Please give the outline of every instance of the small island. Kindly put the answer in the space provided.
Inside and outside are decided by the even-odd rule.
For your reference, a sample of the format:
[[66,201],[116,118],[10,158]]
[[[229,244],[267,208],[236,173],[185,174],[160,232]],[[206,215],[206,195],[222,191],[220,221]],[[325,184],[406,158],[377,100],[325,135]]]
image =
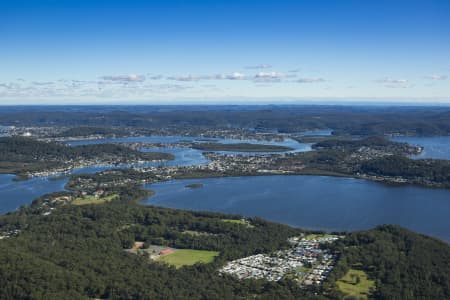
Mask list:
[[224,151],[247,152],[284,152],[294,150],[294,149],[289,147],[277,145],[260,144],[242,143],[229,144],[219,143],[200,143],[196,144],[193,144],[192,148],[200,150],[211,151]]
[[201,183],[191,183],[193,184],[189,184],[185,185],[186,188],[195,189],[202,188],[204,185]]

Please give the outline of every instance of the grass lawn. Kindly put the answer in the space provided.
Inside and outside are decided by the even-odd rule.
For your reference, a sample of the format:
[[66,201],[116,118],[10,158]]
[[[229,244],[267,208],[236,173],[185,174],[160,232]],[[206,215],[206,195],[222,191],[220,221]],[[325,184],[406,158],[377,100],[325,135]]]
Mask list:
[[213,251],[198,250],[184,249],[178,249],[172,253],[161,257],[157,260],[173,265],[177,268],[184,266],[190,265],[194,265],[196,263],[200,262],[205,263],[209,263],[213,261],[214,257],[219,255],[219,252]]
[[239,219],[222,219],[221,221],[229,223],[232,223],[245,225],[247,224],[245,220]]
[[328,234],[309,234],[305,236],[306,241],[307,240],[310,240],[318,238],[326,238],[332,236]]
[[290,271],[285,274],[284,278],[287,279],[296,280],[300,281],[308,274],[311,269],[305,266],[302,266],[295,268],[295,270]]
[[369,294],[370,294],[371,290],[375,289],[375,281],[367,279],[367,274],[363,271],[352,269],[350,269],[342,278],[337,281],[337,285],[340,290],[348,296],[360,299],[367,299]]
[[298,267],[295,269],[304,273],[307,273],[312,269],[305,266],[301,266],[299,267]]
[[99,204],[111,201],[119,197],[118,196],[117,194],[113,194],[113,195],[102,197],[88,196],[84,198],[77,198],[72,201],[71,204],[76,205],[98,204]]
[[221,219],[222,222],[224,222],[236,224],[245,225],[249,227],[249,228],[253,228],[254,226],[250,224],[247,220],[243,219]]
[[181,233],[193,236],[204,236],[213,235],[213,234],[205,232],[196,231],[190,230],[186,230]]

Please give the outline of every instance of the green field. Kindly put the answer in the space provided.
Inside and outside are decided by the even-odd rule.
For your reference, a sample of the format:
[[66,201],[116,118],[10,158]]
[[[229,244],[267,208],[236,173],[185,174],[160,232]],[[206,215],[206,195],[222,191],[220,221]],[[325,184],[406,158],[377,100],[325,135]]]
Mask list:
[[304,266],[299,266],[301,267],[297,267],[296,270],[299,271],[303,272],[304,273],[308,273],[311,269],[311,268]]
[[193,236],[204,236],[213,235],[212,233],[204,232],[190,230],[186,230],[181,233]]
[[310,271],[312,269],[305,266],[300,266],[291,271],[287,272],[284,277],[286,279],[301,281]]
[[320,238],[325,238],[330,237],[333,235],[325,234],[309,234],[305,236],[306,241],[307,240],[310,240]]
[[248,223],[244,220],[240,219],[223,219],[220,221],[231,223],[246,225]]
[[163,256],[157,260],[173,265],[177,268],[184,266],[193,265],[198,262],[205,263],[209,263],[213,261],[215,256],[219,256],[219,252],[213,251],[198,250],[184,249],[177,249],[174,253]]
[[355,298],[360,299],[367,299],[368,296],[375,287],[375,281],[367,279],[367,274],[363,271],[360,270],[350,269],[341,279],[337,281],[337,285],[340,291],[347,295],[346,296]]
[[221,219],[222,222],[225,222],[230,223],[243,225],[248,226],[248,227],[253,228],[254,226],[250,224],[247,220],[243,219]]
[[76,205],[82,205],[95,204],[99,204],[111,201],[119,197],[118,196],[117,194],[113,194],[113,195],[102,197],[89,196],[82,198],[82,197],[74,199],[71,203],[71,204]]

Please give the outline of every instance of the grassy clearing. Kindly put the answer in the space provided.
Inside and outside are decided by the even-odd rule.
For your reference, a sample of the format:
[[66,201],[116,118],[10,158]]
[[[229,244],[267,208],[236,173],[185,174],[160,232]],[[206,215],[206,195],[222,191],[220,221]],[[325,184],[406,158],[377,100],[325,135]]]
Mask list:
[[307,240],[310,240],[320,238],[324,238],[331,237],[331,235],[327,234],[309,234],[305,236],[306,241]]
[[229,223],[232,223],[245,225],[248,223],[245,220],[241,219],[222,219],[221,221]]
[[296,270],[304,273],[308,273],[311,269],[311,268],[304,266],[299,266],[301,267],[297,267]]
[[302,281],[306,275],[310,272],[311,268],[309,268],[305,266],[300,266],[289,272],[284,276],[285,279],[289,279],[293,280]]
[[254,226],[250,224],[247,220],[243,219],[221,219],[222,222],[224,222],[243,225],[250,227],[248,228],[253,228]]
[[98,204],[105,203],[113,200],[118,198],[119,197],[117,194],[113,194],[113,195],[102,197],[89,196],[82,198],[82,197],[74,199],[71,203],[71,204],[75,205],[79,205]]
[[337,281],[337,285],[340,291],[347,295],[346,296],[355,298],[360,299],[367,299],[372,290],[375,289],[375,281],[367,279],[367,275],[365,272],[360,270],[350,269],[342,278]]
[[193,236],[204,236],[213,235],[213,234],[205,232],[189,230],[186,230],[181,233]]
[[173,265],[177,268],[184,266],[193,265],[198,262],[205,263],[209,263],[213,261],[215,257],[219,255],[219,252],[213,251],[198,250],[184,249],[178,249],[172,253],[161,257],[157,260]]

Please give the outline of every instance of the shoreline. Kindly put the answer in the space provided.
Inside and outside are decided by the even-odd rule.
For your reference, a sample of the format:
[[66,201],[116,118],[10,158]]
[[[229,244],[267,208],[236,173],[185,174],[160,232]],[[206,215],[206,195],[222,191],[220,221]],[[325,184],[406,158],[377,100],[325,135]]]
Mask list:
[[[177,210],[181,210],[203,212],[218,212],[214,210],[203,210],[185,209],[166,207],[161,205],[147,204],[142,202],[157,194],[155,190],[151,189],[151,182],[150,184],[144,184],[140,185],[140,189],[144,194],[134,199],[128,203],[138,205],[147,206],[151,206],[167,208]],[[261,218],[269,220],[272,222],[283,224],[296,228],[307,230],[319,230],[325,232],[352,232],[364,230],[372,228],[349,230],[340,230],[316,227],[309,227],[294,225],[290,223],[287,223],[280,221],[268,219],[267,217],[261,217]],[[231,177],[237,178],[242,177],[249,177],[272,176],[285,176],[278,174],[262,174],[258,175],[252,175],[230,176],[220,176],[202,177],[202,179],[209,179]],[[175,178],[170,180],[166,180],[155,182],[156,183],[162,183],[175,180],[194,180],[199,178],[197,177],[184,177],[182,178]],[[290,175],[301,176],[305,176],[336,177],[342,177],[350,179],[349,177],[343,176],[316,175],[300,174],[288,174]],[[443,238],[438,236],[427,233],[419,233],[423,235],[429,236],[449,244],[450,242]],[[42,195],[32,200],[29,204],[25,204],[22,206],[29,207],[33,207],[34,200],[38,199],[44,195]],[[72,192],[69,190],[62,190],[49,193],[48,195],[58,194],[62,192]],[[350,178],[352,179],[365,180],[371,182],[373,181],[362,178]],[[4,215],[11,213],[15,213],[17,211],[10,211],[3,214]],[[382,184],[384,182],[377,182]],[[147,185],[148,188],[144,187]],[[422,188],[427,188],[425,187],[419,187]],[[374,227],[378,225],[374,225]]]
[[[208,176],[210,174],[203,174],[206,176],[188,175],[176,176],[172,179],[186,179],[207,178],[230,177],[264,176],[290,176],[294,175],[321,176],[337,177],[358,179],[390,185],[402,186],[406,185],[426,188],[435,189],[450,189],[450,186],[429,184],[420,184],[415,182],[411,182],[406,179],[386,177],[366,175],[355,175],[317,169],[305,169],[304,171],[288,172],[277,171],[277,170],[266,172],[259,172],[250,174],[246,173],[238,174],[223,174]],[[11,179],[14,181],[26,181],[35,178],[54,180],[69,178],[75,174],[56,172],[50,175],[36,176],[27,176],[21,173],[0,172],[0,174],[16,176]],[[119,168],[124,165],[91,165],[89,166],[81,167],[78,168],[100,167],[111,167],[113,170],[115,166]],[[127,170],[131,168],[123,168]],[[77,169],[75,168],[70,171]],[[91,174],[98,173],[96,172]]]
[[[394,223],[381,223],[370,226],[365,228],[353,229],[337,229],[313,226],[302,226],[291,223],[270,218],[262,216],[243,214],[245,213],[231,212],[227,212],[219,210],[211,209],[204,209],[182,208],[172,207],[159,204],[145,203],[142,201],[148,200],[157,194],[155,190],[151,188],[151,184],[145,184],[150,185],[147,189],[143,184],[142,189],[149,192],[148,196],[136,202],[137,205],[155,207],[159,207],[169,209],[184,211],[189,211],[203,213],[226,213],[237,214],[241,215],[245,218],[251,218],[256,217],[261,218],[268,221],[285,225],[290,226],[290,227],[307,231],[312,231],[326,233],[343,233],[347,234],[350,233],[363,231],[372,229],[382,225],[391,224],[403,227],[415,232],[418,234],[435,239],[450,245],[450,240],[432,233],[426,233],[412,229],[403,225],[398,224]],[[184,178],[182,179],[174,179],[177,180],[194,180],[197,178]],[[246,177],[250,177],[248,176],[233,176],[233,178]],[[217,179],[223,177],[210,177],[210,179]],[[295,175],[298,176],[314,176],[312,175]],[[159,183],[165,183],[169,181],[164,181],[162,182],[156,182]],[[271,175],[274,176],[283,176],[281,175]],[[259,176],[249,176],[252,177],[261,177]],[[184,187],[185,182],[181,183]],[[330,176],[322,176],[325,177],[332,177]]]

